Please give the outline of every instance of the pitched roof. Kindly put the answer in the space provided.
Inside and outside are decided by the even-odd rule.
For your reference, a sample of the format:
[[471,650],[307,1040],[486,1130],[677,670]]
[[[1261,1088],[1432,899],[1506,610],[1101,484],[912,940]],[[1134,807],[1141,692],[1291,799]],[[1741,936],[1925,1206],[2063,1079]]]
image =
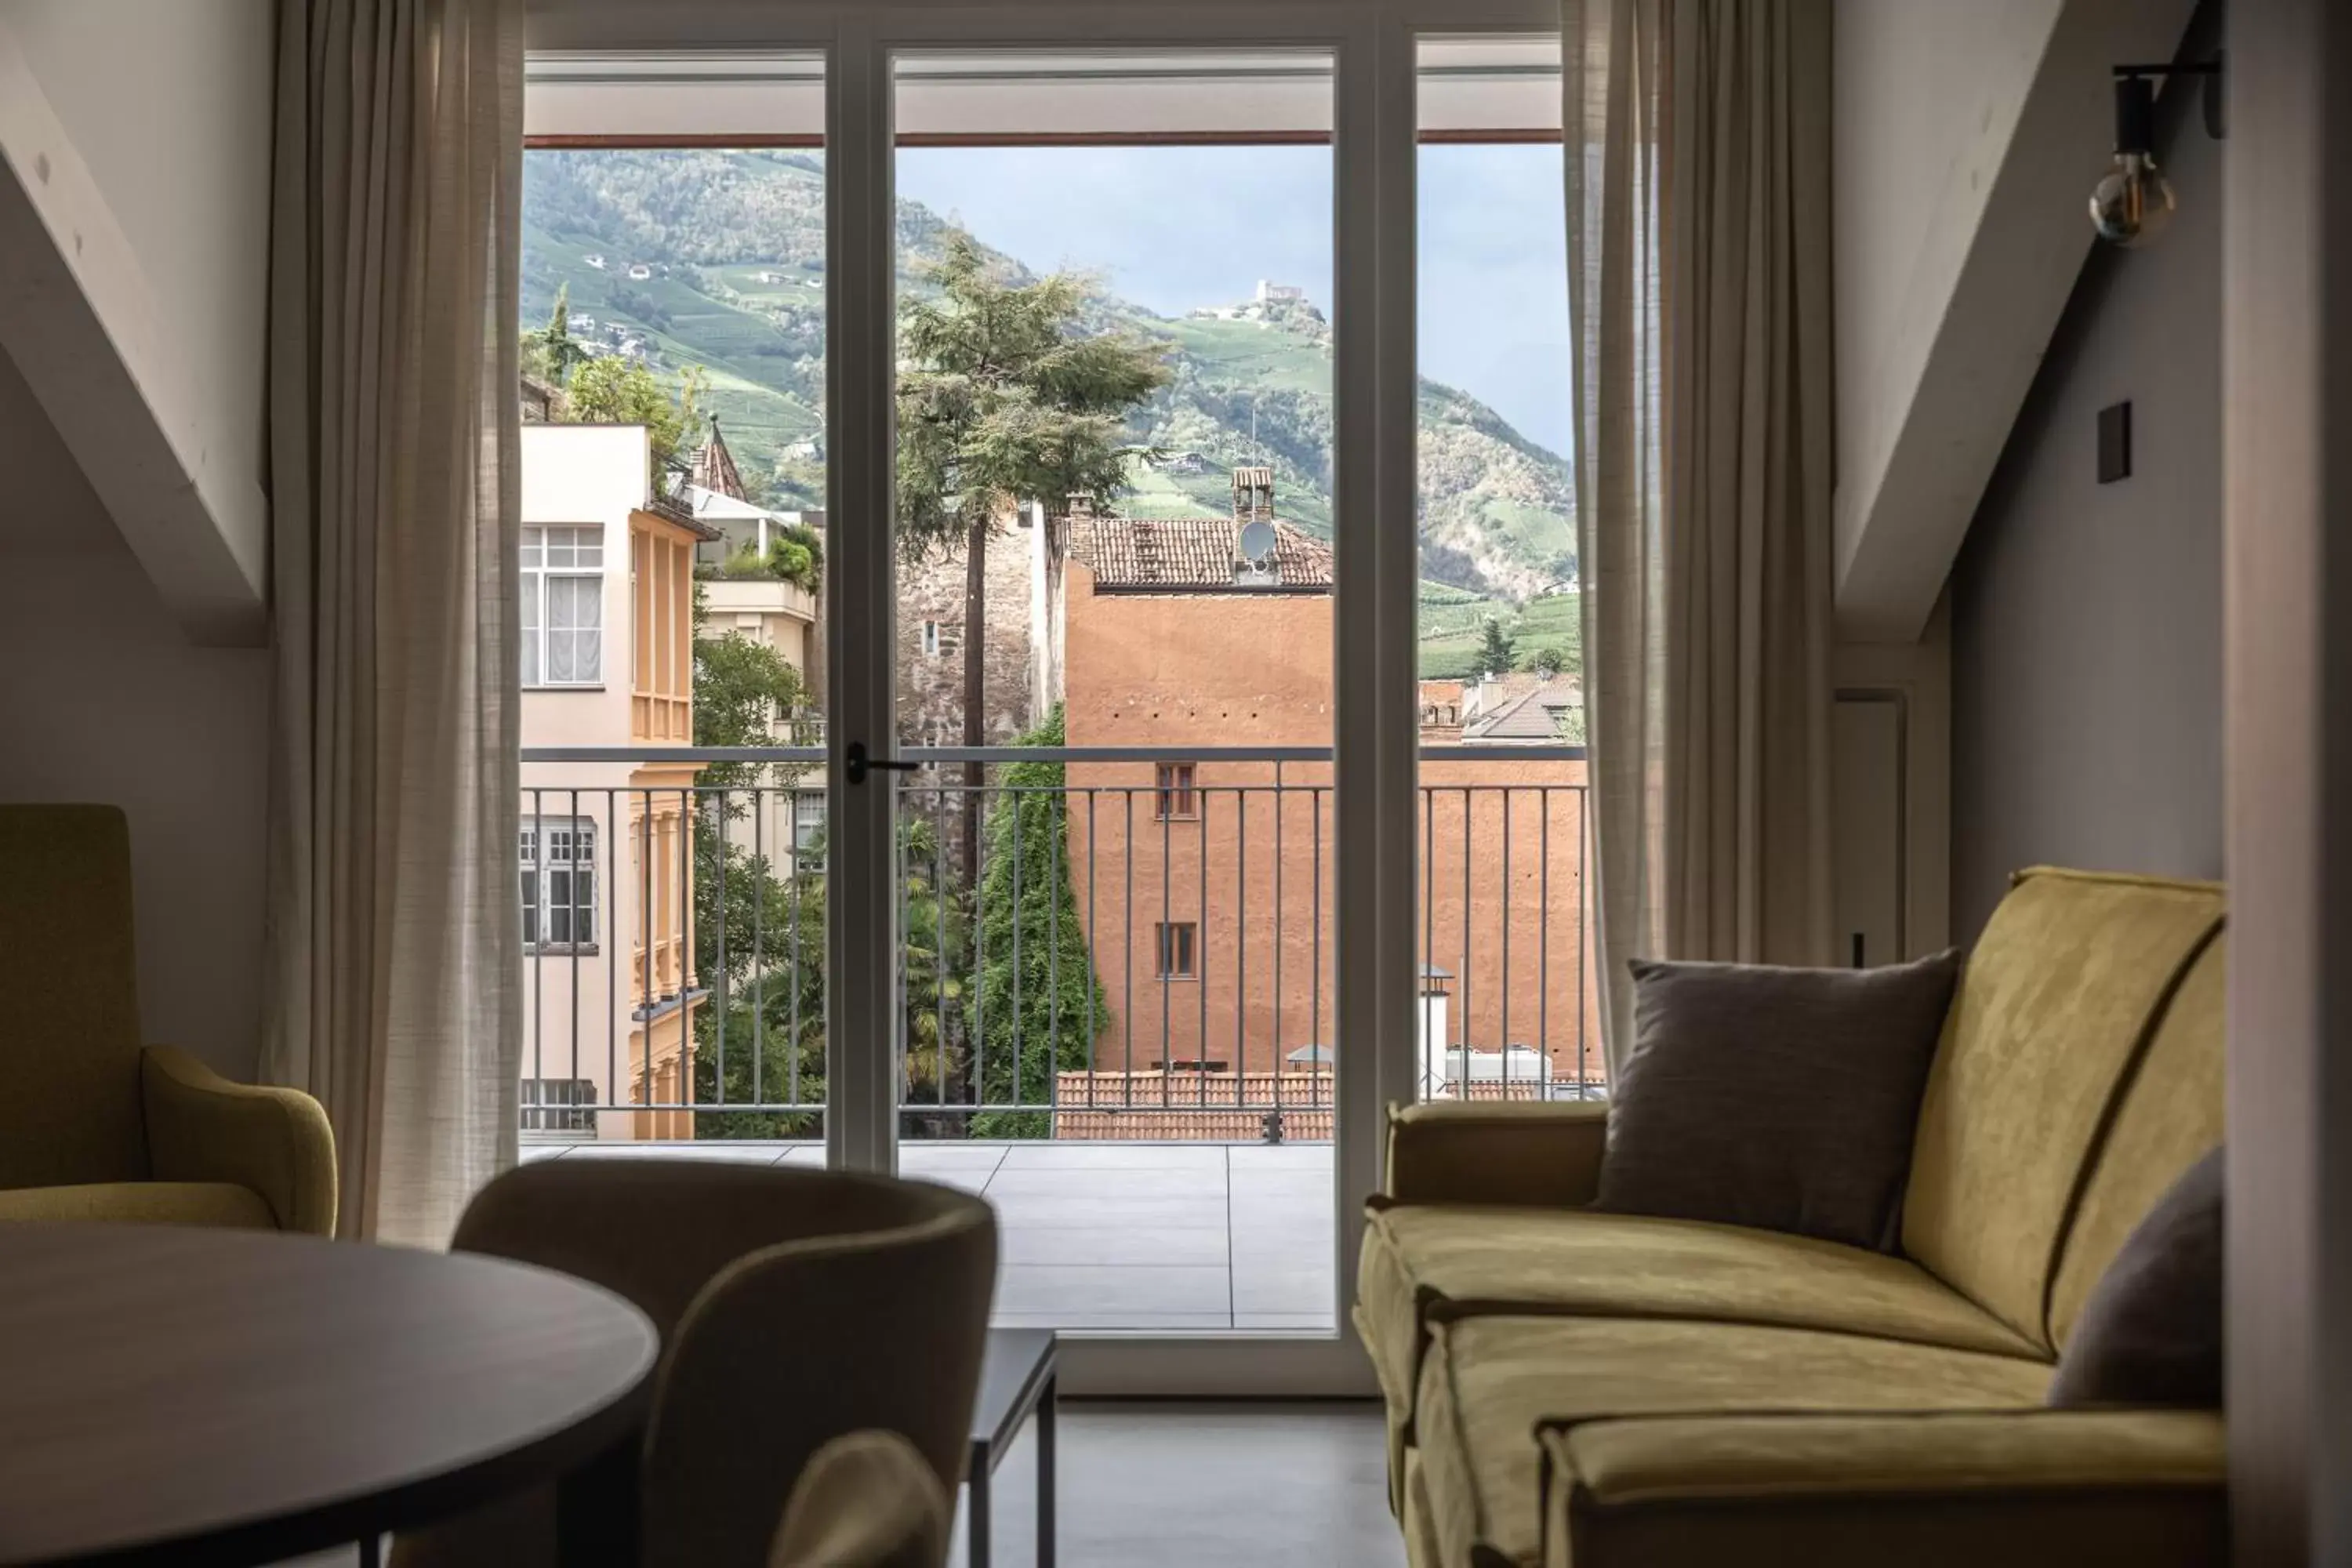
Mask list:
[[723,531],[698,518],[689,505],[683,499],[670,495],[656,495],[650,498],[642,510],[683,528],[702,541],[715,542],[725,538]]
[[1547,742],[1558,739],[1559,712],[1581,702],[1580,685],[1563,674],[1545,679],[1529,689],[1472,719],[1463,729],[1464,742]]
[[709,439],[695,448],[688,475],[689,483],[738,500],[748,500],[740,472],[720,432],[716,415],[710,417]]
[[1173,518],[1078,517],[1071,520],[1071,553],[1094,572],[1096,591],[1161,593],[1328,593],[1332,581],[1332,553],[1328,544],[1278,519],[1273,524],[1276,538],[1271,583],[1238,581],[1237,524],[1230,518]]

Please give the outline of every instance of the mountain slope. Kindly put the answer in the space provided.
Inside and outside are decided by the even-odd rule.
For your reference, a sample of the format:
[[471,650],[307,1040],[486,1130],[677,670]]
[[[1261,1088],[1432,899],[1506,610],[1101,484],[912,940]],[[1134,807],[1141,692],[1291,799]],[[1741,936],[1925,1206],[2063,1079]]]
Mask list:
[[[823,488],[824,200],[822,163],[807,153],[535,151],[526,155],[522,286],[525,324],[543,322],[559,286],[567,286],[573,316],[595,322],[579,333],[612,349],[631,342],[665,372],[693,363],[709,367],[708,406],[719,416],[746,477],[775,504],[820,505]],[[1169,344],[1173,379],[1132,422],[1137,440],[1163,453],[1121,504],[1132,511],[1222,513],[1229,507],[1229,468],[1248,461],[1273,465],[1281,514],[1327,536],[1330,531],[1331,363],[1328,326],[1312,307],[1291,304],[1170,320],[1098,289],[1088,301],[1089,325],[1122,328]],[[1573,574],[1572,485],[1567,461],[1528,440],[1471,394],[1423,380],[1419,401],[1424,575],[1482,596],[1520,601]],[[919,289],[948,223],[920,204],[900,202],[897,220],[902,289]]]

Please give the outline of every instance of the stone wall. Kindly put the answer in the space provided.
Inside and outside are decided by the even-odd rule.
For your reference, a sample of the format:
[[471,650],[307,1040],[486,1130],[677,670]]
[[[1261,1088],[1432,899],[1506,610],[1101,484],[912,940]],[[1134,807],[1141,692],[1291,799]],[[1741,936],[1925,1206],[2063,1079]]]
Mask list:
[[[898,613],[899,731],[905,744],[961,744],[966,559],[961,547],[898,568]],[[1026,527],[1004,527],[991,539],[988,550],[984,671],[984,741],[986,744],[1009,744],[1040,721],[1055,693],[1040,690],[1031,622],[1041,599],[1033,584],[1039,571],[1036,532]],[[925,624],[937,624],[936,652],[926,650]]]

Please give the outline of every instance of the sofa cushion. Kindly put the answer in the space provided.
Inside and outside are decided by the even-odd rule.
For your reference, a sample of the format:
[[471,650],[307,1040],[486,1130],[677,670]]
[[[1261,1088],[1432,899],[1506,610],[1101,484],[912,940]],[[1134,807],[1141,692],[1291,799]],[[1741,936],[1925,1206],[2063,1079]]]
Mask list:
[[1876,969],[1832,969],[1633,960],[1636,1037],[1613,1085],[1596,1209],[1747,1226],[1892,1252],[1922,1089],[1959,966],[1957,950]]
[[1430,1525],[1445,1568],[1538,1562],[1540,1549],[1540,1448],[1537,1428],[1548,1421],[1620,1415],[1816,1410],[1853,1411],[2032,1407],[2041,1404],[2050,1374],[2048,1364],[2029,1359],[1799,1329],[1680,1321],[1496,1316],[1437,1323],[1423,1368],[1416,1431]]
[[2045,869],[2024,873],[1995,912],[1968,962],[1923,1098],[1903,1221],[1905,1252],[2021,1332],[2047,1344],[2047,1296],[2063,1232],[2117,1089],[2182,972],[2221,923],[2223,903],[2218,886]]
[[2168,1411],[2081,1412],[2012,1409],[1607,1418],[1547,1426],[1541,1435],[1547,1568],[2080,1568],[2088,1563],[2133,1568],[2209,1568],[2230,1560],[2224,1432],[2218,1414]]
[[2216,1148],[2189,1168],[2135,1229],[2087,1302],[2061,1360],[2049,1394],[2053,1405],[2140,1405],[2218,1409],[2222,1400],[2223,1354],[2223,1150]]
[[2135,1227],[2185,1170],[2223,1139],[2226,936],[2217,935],[2188,971],[2122,1094],[2068,1230],[2052,1292],[2049,1338],[2061,1349],[2068,1344],[2084,1304]]
[[1500,1206],[1402,1205],[1373,1213],[1367,1225],[1358,1295],[1369,1346],[1393,1404],[1404,1405],[1416,1390],[1429,1322],[1494,1313],[1691,1319],[1838,1330],[1883,1338],[2028,1357],[2037,1347],[1907,1260],[1809,1238],[1685,1220]]
[[97,1221],[274,1229],[278,1226],[270,1206],[251,1188],[226,1183],[131,1182],[0,1189],[0,1221]]

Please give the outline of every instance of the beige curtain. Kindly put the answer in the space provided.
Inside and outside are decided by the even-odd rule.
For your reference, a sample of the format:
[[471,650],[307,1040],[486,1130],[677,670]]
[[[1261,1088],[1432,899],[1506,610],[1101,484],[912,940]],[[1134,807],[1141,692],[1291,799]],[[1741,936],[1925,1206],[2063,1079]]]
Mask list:
[[1641,955],[1811,964],[1831,962],[1828,744],[1830,623],[1829,0],[1564,0],[1569,242],[1589,738],[1593,790],[1593,921],[1602,976],[1604,1039],[1613,1065],[1633,1036],[1626,958]]
[[275,679],[270,816],[270,1025],[265,1070],[320,1098],[333,1124],[342,1173],[341,1235],[428,1245],[445,1241],[467,1196],[513,1157],[520,1019],[517,820],[518,301],[522,69],[520,0],[287,0],[280,5],[270,324]]

